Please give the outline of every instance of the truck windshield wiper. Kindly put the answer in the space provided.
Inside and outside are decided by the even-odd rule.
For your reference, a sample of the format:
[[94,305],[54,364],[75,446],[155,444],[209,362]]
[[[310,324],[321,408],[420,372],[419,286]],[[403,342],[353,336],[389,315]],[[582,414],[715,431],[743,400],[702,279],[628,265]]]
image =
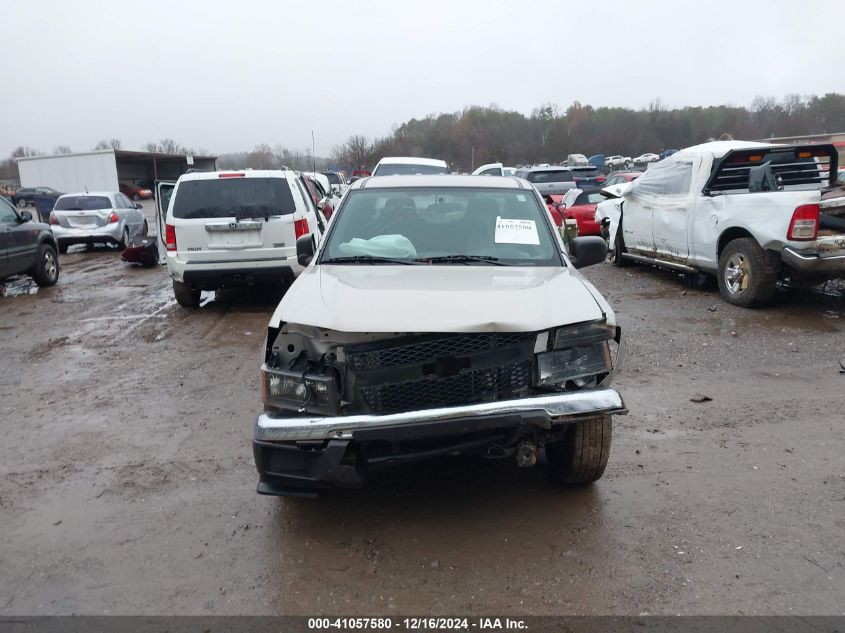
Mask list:
[[387,263],[389,264],[418,265],[417,260],[397,259],[368,255],[357,255],[353,256],[336,257],[321,260],[320,264],[333,264],[354,263],[377,264]]
[[500,263],[498,257],[478,255],[474,255],[456,254],[457,255],[435,256],[436,257],[421,258],[415,261],[430,263],[463,263],[480,262],[503,266],[508,264]]

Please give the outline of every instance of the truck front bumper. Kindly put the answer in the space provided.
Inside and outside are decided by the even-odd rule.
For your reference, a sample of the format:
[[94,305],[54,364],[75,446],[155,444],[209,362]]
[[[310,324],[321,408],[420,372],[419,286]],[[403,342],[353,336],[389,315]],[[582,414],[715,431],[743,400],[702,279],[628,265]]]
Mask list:
[[[256,418],[253,446],[255,461],[260,478],[258,493],[274,495],[312,496],[321,489],[360,486],[367,470],[375,466],[386,465],[475,450],[499,441],[513,442],[522,427],[548,432],[570,423],[603,415],[628,413],[621,395],[611,387],[511,400],[407,412],[387,415],[360,415],[329,417],[286,417],[272,413],[262,413]],[[370,459],[354,451],[355,445],[369,442],[388,442],[403,447],[393,454]]]
[[845,274],[845,254],[837,253],[831,254],[827,254],[815,252],[799,252],[794,250],[789,247],[784,247],[781,256],[783,262],[793,268],[803,272],[838,273]]

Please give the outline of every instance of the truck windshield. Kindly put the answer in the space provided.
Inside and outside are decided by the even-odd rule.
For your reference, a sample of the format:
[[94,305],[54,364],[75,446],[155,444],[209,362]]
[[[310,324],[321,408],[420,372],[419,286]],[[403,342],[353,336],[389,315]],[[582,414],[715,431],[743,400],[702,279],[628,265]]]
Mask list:
[[58,211],[65,210],[98,210],[111,209],[113,206],[109,198],[102,196],[63,196],[57,200],[54,209]]
[[268,215],[287,215],[295,212],[295,204],[287,178],[273,178],[242,177],[240,178],[218,178],[186,180],[179,183],[173,203],[173,217],[182,219],[234,217],[238,218],[257,217]]
[[427,175],[434,174],[447,174],[448,170],[446,166],[415,164],[393,164],[389,163],[379,165],[373,175],[376,176],[402,175],[408,175],[423,174]]
[[559,266],[561,261],[547,216],[532,191],[486,188],[431,187],[368,189],[352,191],[338,212],[319,263],[373,264],[378,263],[415,263],[472,265]]
[[568,182],[573,182],[573,176],[571,171],[567,170],[549,170],[545,171],[528,172],[527,181],[534,183],[545,183]]

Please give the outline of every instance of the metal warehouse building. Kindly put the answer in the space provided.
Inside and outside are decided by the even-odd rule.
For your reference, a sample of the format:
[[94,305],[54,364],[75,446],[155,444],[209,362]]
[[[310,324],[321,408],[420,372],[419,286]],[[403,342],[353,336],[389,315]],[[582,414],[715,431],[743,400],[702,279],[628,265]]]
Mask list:
[[191,169],[211,171],[216,169],[216,156],[193,156],[181,154],[167,154],[109,149],[87,152],[45,156],[25,157],[17,159],[22,187],[48,186],[62,192],[89,191],[117,191],[119,183],[136,184],[144,181],[165,180],[174,180]]

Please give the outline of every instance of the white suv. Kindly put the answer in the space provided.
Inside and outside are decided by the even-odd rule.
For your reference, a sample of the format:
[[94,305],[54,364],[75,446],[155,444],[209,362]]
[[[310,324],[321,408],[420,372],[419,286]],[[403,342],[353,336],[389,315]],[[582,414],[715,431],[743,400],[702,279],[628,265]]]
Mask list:
[[295,173],[288,170],[247,170],[241,171],[197,172],[182,175],[176,183],[159,183],[159,219],[164,218],[162,235],[168,271],[173,280],[174,294],[178,304],[187,307],[199,306],[201,291],[236,285],[292,281],[302,270],[296,259],[296,239],[313,233],[316,243],[320,239],[325,223]]

